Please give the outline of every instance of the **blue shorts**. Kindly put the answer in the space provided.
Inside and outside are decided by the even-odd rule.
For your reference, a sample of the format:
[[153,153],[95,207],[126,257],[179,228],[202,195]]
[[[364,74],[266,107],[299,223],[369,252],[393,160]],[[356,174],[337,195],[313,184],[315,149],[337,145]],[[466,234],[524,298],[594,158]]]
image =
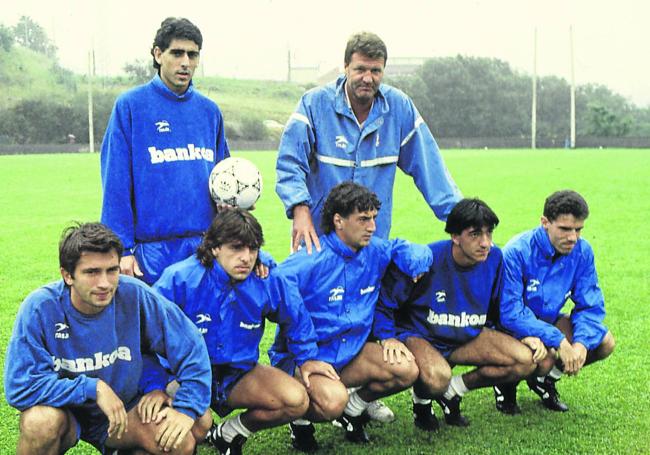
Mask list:
[[429,342],[447,361],[454,350],[462,345],[454,344],[446,343],[440,340],[434,339],[435,340],[430,340],[424,337],[418,333],[405,331],[398,334],[396,338],[404,344],[409,337],[419,338]]
[[165,240],[141,243],[137,243],[134,254],[143,273],[142,280],[148,284],[151,285],[159,279],[162,273],[168,266],[185,259],[195,253],[202,239],[202,235],[173,238]]
[[[91,407],[85,406],[82,408],[69,407],[64,409],[69,410],[73,415],[77,423],[77,439],[80,439],[92,445],[103,454],[109,451],[104,446],[108,435],[107,431],[109,426],[109,421],[103,412],[96,405]],[[132,400],[125,404],[125,408],[127,412],[136,406],[142,396],[141,394],[137,394]]]
[[228,398],[234,387],[245,375],[255,367],[255,365],[237,366],[231,366],[232,365],[212,365],[212,386],[211,407],[220,417],[224,417],[234,410],[227,403]]

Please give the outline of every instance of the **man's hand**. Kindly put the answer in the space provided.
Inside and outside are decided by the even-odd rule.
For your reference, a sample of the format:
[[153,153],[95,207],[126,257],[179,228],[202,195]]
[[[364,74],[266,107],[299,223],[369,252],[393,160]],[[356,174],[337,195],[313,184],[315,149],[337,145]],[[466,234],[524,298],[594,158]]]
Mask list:
[[379,341],[383,349],[383,358],[384,362],[388,362],[393,365],[395,362],[400,363],[402,362],[402,355],[409,361],[413,360],[413,356],[409,349],[401,342],[395,338],[390,338]]
[[115,437],[120,440],[124,432],[128,431],[128,418],[126,410],[122,401],[115,393],[108,384],[101,380],[97,381],[97,396],[96,401],[97,405],[106,416],[109,422],[108,433],[108,437]]
[[573,349],[577,353],[578,357],[578,370],[580,370],[584,365],[586,360],[587,354],[587,349],[582,343],[578,342],[574,342],[572,345]]
[[177,449],[190,431],[194,424],[194,419],[170,407],[166,407],[159,412],[154,422],[159,428],[156,434],[155,439],[160,450],[167,452]]
[[530,348],[533,352],[533,361],[536,365],[548,355],[547,349],[542,341],[537,337],[528,336],[530,337],[521,338],[521,342]]
[[292,247],[292,252],[298,251],[302,240],[304,242],[308,254],[312,254],[312,242],[315,246],[316,250],[320,252],[321,248],[318,236],[314,227],[309,206],[303,205],[296,205],[293,209]]
[[155,390],[142,396],[137,406],[137,411],[142,423],[145,424],[149,423],[157,418],[158,412],[165,406],[171,406],[172,400],[166,393],[161,390]]
[[128,256],[123,256],[120,260],[120,273],[131,276],[141,277],[143,274],[136,259],[134,255],[130,255]]
[[314,374],[322,375],[336,381],[341,380],[336,372],[336,371],[329,363],[317,360],[308,360],[302,364],[299,368],[302,380],[305,385],[308,389],[310,385],[309,377]]
[[261,262],[260,260],[256,265],[255,264],[254,271],[255,273],[258,277],[263,279],[268,277],[269,273],[269,267]]
[[[582,367],[584,363],[584,359],[586,358],[586,352],[583,357],[580,348],[576,348],[570,344],[566,338],[564,338],[559,346],[558,355],[563,364],[565,373],[569,375],[576,375]],[[579,345],[583,348],[585,346]]]

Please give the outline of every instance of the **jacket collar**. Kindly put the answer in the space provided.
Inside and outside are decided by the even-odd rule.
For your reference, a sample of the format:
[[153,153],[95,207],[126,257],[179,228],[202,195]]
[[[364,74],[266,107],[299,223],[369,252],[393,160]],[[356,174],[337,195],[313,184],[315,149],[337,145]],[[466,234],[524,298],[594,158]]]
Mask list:
[[151,81],[151,83],[155,89],[165,97],[172,100],[183,101],[190,100],[194,92],[193,81],[190,81],[188,88],[183,94],[179,95],[174,92],[167,87],[158,74],[157,73]]
[[552,259],[556,253],[555,249],[550,241],[548,234],[542,226],[538,226],[534,231],[533,237],[535,242],[539,248],[543,256],[547,259]]
[[354,251],[337,236],[335,232],[330,233],[325,235],[324,238],[326,244],[338,255],[345,259],[351,260],[356,258],[361,259],[363,255],[359,253],[363,252],[363,247],[356,252]]

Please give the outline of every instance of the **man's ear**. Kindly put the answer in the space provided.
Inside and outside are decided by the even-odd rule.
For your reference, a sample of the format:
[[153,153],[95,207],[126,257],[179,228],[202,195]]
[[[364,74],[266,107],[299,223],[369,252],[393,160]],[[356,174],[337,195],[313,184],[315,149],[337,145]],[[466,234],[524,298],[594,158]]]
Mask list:
[[69,286],[73,284],[74,279],[72,275],[62,267],[60,267],[60,272],[63,279],[65,283]]

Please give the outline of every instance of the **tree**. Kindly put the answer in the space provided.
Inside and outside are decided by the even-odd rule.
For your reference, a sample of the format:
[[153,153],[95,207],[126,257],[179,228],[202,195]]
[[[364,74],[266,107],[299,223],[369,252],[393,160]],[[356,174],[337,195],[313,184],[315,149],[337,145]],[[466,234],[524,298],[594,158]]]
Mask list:
[[29,17],[22,15],[18,22],[13,28],[13,33],[15,37],[15,41],[19,44],[34,51],[50,57],[55,57],[57,49],[56,47],[49,39],[43,28]]
[[7,27],[0,23],[0,48],[4,49],[4,51],[9,52],[14,42],[14,37],[11,28]]
[[151,61],[146,61],[139,59],[135,60],[135,61],[125,64],[123,68],[124,72],[128,75],[131,81],[137,84],[141,84],[146,82],[150,80],[156,74],[156,70],[152,65]]

